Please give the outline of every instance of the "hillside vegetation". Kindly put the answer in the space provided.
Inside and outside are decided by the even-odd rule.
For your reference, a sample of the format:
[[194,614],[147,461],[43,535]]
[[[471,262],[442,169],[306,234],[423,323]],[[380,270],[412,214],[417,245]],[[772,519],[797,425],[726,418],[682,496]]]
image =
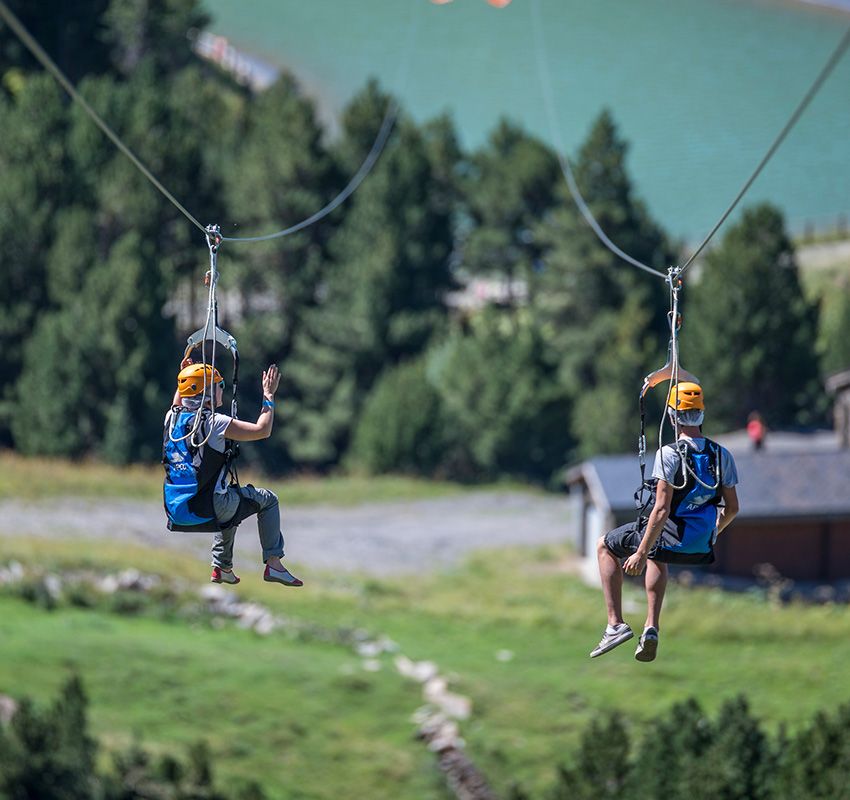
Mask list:
[[[459,569],[429,576],[390,581],[314,574],[305,590],[289,591],[247,577],[234,593],[258,602],[289,623],[265,637],[228,622],[217,622],[161,592],[142,602],[119,592],[111,599],[73,598],[45,604],[43,593],[7,588],[0,597],[0,630],[5,652],[0,664],[0,692],[48,700],[71,672],[79,672],[89,690],[94,731],[108,743],[123,746],[136,734],[157,751],[178,750],[201,738],[208,740],[220,776],[259,780],[271,797],[282,797],[296,784],[302,797],[442,797],[431,754],[414,737],[413,712],[423,704],[420,687],[397,673],[395,657],[435,661],[453,691],[472,699],[472,716],[459,724],[469,755],[503,796],[517,782],[536,797],[557,783],[557,765],[574,763],[584,727],[607,711],[620,710],[635,737],[651,719],[688,697],[695,697],[711,715],[742,692],[770,731],[801,729],[817,711],[850,699],[845,678],[850,649],[850,619],[839,607],[775,607],[759,594],[729,595],[714,590],[671,587],[658,660],[650,665],[635,663],[629,645],[593,662],[587,657],[605,622],[600,596],[564,569],[570,562],[557,548],[481,555]],[[4,540],[4,560],[62,572],[84,569],[102,574],[131,564],[182,586],[183,597],[192,597],[205,572],[203,565],[180,555],[111,545]],[[359,655],[350,633],[359,630],[373,640],[388,637],[399,650]],[[638,589],[628,588],[627,619],[637,626],[642,621]]]

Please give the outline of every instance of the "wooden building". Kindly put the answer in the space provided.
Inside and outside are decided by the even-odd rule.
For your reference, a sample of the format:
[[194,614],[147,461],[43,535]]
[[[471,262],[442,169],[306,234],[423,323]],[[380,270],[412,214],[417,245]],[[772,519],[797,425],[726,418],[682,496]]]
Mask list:
[[[757,565],[771,563],[781,575],[795,580],[827,582],[850,579],[850,450],[839,448],[834,440],[829,449],[818,446],[806,446],[806,436],[798,435],[796,446],[784,446],[778,435],[760,452],[745,446],[734,448],[725,436],[718,439],[731,450],[737,463],[740,482],[738,489],[741,511],[730,527],[719,537],[715,551],[717,560],[710,570],[727,575],[752,577]],[[567,482],[576,520],[574,544],[579,552],[595,563],[595,543],[600,535],[617,526],[636,519],[634,493],[640,481],[636,455],[595,457],[567,471]],[[653,457],[650,453],[647,475],[651,473]]]

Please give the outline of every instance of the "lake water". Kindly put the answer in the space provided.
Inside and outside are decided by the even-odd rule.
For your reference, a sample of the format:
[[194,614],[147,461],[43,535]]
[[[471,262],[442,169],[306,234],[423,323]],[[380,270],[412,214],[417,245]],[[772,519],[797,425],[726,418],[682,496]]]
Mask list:
[[[602,107],[611,108],[623,134],[631,144],[629,166],[639,192],[655,216],[674,234],[694,240],[707,232],[766,150],[850,23],[849,13],[781,0],[541,0],[559,123],[571,154]],[[371,75],[402,95],[407,109],[419,120],[449,110],[467,147],[480,146],[500,116],[509,116],[550,142],[538,77],[529,0],[518,0],[498,11],[481,0],[458,0],[442,7],[420,0],[204,0],[214,19],[212,30],[267,59],[292,68],[331,118]],[[768,199],[783,208],[793,229],[833,227],[841,214],[850,215],[850,58],[848,54],[752,189],[745,202]],[[412,13],[419,14],[418,39],[411,55],[408,80],[400,87],[398,75]]]

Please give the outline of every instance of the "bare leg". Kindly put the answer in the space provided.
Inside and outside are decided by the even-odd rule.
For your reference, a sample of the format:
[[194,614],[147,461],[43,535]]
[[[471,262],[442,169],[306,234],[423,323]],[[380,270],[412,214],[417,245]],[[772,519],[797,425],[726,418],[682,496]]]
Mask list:
[[654,627],[657,631],[660,626],[660,615],[668,578],[668,566],[664,563],[648,560],[646,569],[645,584],[647,599],[647,615],[645,627]]
[[617,625],[623,622],[622,611],[622,594],[623,574],[619,560],[613,555],[604,543],[604,537],[599,538],[597,548],[597,554],[601,581],[607,609],[608,621],[609,625]]

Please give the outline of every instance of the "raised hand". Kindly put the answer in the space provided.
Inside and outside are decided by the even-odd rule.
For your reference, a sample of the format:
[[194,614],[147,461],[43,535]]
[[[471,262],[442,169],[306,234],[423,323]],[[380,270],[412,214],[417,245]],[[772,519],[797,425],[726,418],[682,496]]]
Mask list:
[[278,367],[272,363],[263,373],[262,380],[263,394],[266,399],[272,400],[278,388],[280,380],[280,373]]

